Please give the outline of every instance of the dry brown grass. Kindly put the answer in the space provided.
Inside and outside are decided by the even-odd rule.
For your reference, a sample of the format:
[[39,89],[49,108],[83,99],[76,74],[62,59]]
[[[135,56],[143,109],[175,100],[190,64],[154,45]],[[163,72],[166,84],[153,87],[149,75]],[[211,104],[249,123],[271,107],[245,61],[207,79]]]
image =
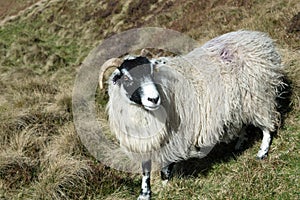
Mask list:
[[[209,157],[201,161],[193,160],[188,163],[183,163],[178,166],[176,175],[167,187],[162,187],[157,173],[153,174],[152,185],[155,199],[199,199],[200,195],[204,199],[299,199],[299,195],[300,103],[300,33],[298,28],[300,5],[297,0],[266,0],[262,1],[226,0],[197,1],[193,0],[134,1],[130,0],[112,1],[83,1],[55,0],[43,5],[47,5],[30,10],[0,28],[0,199],[134,199],[139,189],[139,177],[135,175],[119,172],[103,165],[92,158],[80,141],[73,124],[71,95],[76,73],[82,61],[92,49],[102,40],[113,34],[136,27],[155,26],[174,29],[187,34],[202,43],[216,36],[229,31],[241,29],[248,29],[266,32],[275,40],[281,53],[287,76],[291,83],[292,93],[292,103],[291,110],[287,115],[284,123],[273,142],[269,158],[262,162],[255,161],[254,156],[259,144],[254,136],[251,144],[241,153],[232,153],[232,147],[221,147]],[[105,93],[99,93],[96,97],[99,107],[100,119],[105,119],[103,109],[107,100]],[[186,172],[181,166],[191,166]],[[25,3],[34,1],[22,1]]]
[[0,19],[17,14],[19,11],[24,10],[24,9],[38,1],[39,0],[24,0],[21,2],[17,0],[9,0],[11,1],[4,0],[0,0]]

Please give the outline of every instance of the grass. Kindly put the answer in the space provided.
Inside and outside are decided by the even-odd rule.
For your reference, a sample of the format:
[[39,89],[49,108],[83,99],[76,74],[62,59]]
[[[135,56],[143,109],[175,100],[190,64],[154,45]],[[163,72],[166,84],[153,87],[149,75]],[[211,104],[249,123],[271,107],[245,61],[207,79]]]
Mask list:
[[[94,159],[81,143],[73,125],[72,106],[72,90],[76,74],[83,60],[92,49],[104,39],[113,34],[136,27],[153,26],[169,28],[185,33],[202,43],[225,32],[241,29],[248,29],[266,32],[276,40],[292,88],[291,109],[286,115],[284,122],[273,141],[269,156],[266,160],[256,161],[255,156],[260,144],[260,134],[250,135],[251,141],[242,153],[233,151],[233,145],[220,145],[208,157],[201,160],[190,160],[177,165],[174,178],[167,186],[162,187],[158,172],[152,174],[153,199],[299,199],[300,175],[299,149],[300,145],[300,34],[296,15],[300,12],[300,4],[295,0],[275,0],[249,1],[237,0],[185,1],[181,0],[159,1],[131,1],[127,0],[115,1],[71,1],[67,0],[59,1],[53,0],[39,6],[0,27],[0,199],[136,199],[140,186],[140,179],[139,175],[120,172],[105,166]],[[103,113],[103,108],[107,99],[104,93],[99,93],[96,98],[99,103],[99,114]],[[187,171],[183,166],[190,165]]]

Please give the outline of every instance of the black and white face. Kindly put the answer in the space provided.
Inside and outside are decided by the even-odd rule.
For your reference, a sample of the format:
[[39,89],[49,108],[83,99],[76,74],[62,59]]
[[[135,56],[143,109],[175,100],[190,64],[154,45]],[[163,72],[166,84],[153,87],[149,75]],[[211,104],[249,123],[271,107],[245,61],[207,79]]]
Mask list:
[[160,95],[154,82],[153,81],[153,64],[145,57],[134,57],[136,58],[128,59],[124,60],[124,61],[119,68],[117,68],[113,75],[113,82],[122,88],[123,95],[132,103],[137,104],[143,106],[147,110],[155,110],[159,108],[161,101]]

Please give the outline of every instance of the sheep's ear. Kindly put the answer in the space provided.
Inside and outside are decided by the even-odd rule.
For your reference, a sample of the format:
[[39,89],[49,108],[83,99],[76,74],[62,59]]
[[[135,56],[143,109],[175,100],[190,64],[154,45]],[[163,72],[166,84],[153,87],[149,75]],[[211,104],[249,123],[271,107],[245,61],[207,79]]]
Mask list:
[[122,72],[117,68],[113,73],[112,76],[113,74],[113,79],[112,77],[113,84],[116,84],[118,81],[122,76]]

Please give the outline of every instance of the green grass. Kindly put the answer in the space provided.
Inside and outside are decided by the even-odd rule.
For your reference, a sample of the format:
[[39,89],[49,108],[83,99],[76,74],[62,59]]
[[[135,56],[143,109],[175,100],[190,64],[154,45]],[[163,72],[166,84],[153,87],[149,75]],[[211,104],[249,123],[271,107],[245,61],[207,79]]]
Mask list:
[[[295,0],[286,1],[276,0],[250,1],[235,0],[199,1],[188,0],[164,1],[82,1],[53,1],[46,7],[40,7],[41,12],[35,9],[0,27],[0,199],[135,199],[140,189],[140,178],[138,174],[131,174],[110,169],[94,159],[82,144],[74,128],[72,112],[72,91],[75,78],[81,63],[91,50],[104,39],[113,34],[136,27],[153,26],[169,28],[185,33],[202,43],[225,32],[241,29],[261,30],[268,33],[277,43],[293,91],[291,109],[273,141],[269,156],[266,160],[258,161],[255,156],[260,144],[259,136],[251,135],[252,141],[243,152],[233,152],[232,145],[222,145],[209,156],[201,160],[191,160],[177,165],[174,178],[164,188],[161,183],[158,172],[153,172],[151,181],[154,199],[299,199],[300,177],[300,59],[300,32],[286,32],[291,25],[291,18],[300,11],[300,4]],[[96,100],[99,104],[98,114],[104,119],[104,107],[108,97],[102,91],[96,95]],[[187,164],[189,170],[184,169]]]

